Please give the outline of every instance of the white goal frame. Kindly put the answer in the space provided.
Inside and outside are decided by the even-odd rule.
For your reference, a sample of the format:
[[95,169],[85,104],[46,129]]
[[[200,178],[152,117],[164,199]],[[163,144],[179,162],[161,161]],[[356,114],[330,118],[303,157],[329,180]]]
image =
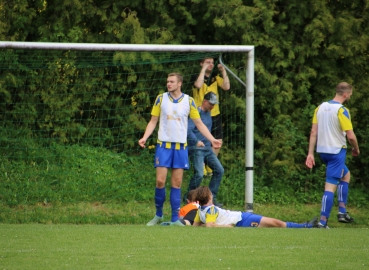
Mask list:
[[[161,52],[212,52],[219,53],[232,52],[247,53],[246,84],[241,83],[246,86],[246,126],[246,147],[245,151],[246,155],[245,168],[245,210],[248,212],[253,212],[253,197],[254,169],[254,84],[254,46],[238,45],[168,45],[146,44],[107,44],[85,43],[61,43],[39,42],[20,42],[0,41],[0,48],[5,49],[28,49],[61,50],[77,50],[110,51],[138,51]],[[234,73],[230,72],[230,74],[240,81],[240,80]]]

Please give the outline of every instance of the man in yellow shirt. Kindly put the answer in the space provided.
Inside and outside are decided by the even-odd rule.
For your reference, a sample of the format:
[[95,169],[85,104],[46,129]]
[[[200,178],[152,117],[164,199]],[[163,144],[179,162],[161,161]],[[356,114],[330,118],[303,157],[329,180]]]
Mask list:
[[[205,95],[209,92],[215,93],[219,101],[219,95],[218,86],[225,91],[228,91],[230,88],[230,82],[226,70],[223,65],[219,64],[216,66],[222,75],[222,77],[214,73],[214,58],[205,58],[200,62],[201,70],[199,74],[191,77],[191,82],[193,82],[193,97],[195,101],[197,107],[201,106],[203,100]],[[215,104],[215,105],[211,112],[212,120],[212,128],[211,132],[215,139],[222,141],[223,139],[222,122],[219,108],[219,104]],[[220,149],[213,148],[214,153],[218,156]],[[208,173],[211,173],[211,170],[207,168]]]

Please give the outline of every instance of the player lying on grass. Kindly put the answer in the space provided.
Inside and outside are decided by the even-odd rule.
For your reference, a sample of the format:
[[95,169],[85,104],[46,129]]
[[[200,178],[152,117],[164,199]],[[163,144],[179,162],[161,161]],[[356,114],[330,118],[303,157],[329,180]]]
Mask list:
[[204,223],[206,227],[257,227],[261,228],[266,227],[293,228],[311,228],[318,226],[317,216],[310,221],[302,224],[291,222],[286,222],[273,218],[266,217],[248,212],[226,210],[213,205],[211,190],[206,186],[202,186],[196,189],[196,201],[199,203],[200,207],[195,217],[193,226],[200,226]]

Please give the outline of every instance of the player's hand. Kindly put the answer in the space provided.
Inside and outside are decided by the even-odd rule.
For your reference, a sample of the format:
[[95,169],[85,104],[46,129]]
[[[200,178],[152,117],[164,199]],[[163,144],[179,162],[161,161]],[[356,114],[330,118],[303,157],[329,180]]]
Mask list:
[[352,156],[358,156],[360,154],[360,150],[358,149],[352,148]]
[[221,148],[222,142],[218,140],[214,139],[212,142],[212,146],[216,149],[217,149]]
[[315,161],[314,156],[309,154],[306,159],[305,165],[310,169],[312,169],[315,164]]
[[209,65],[210,64],[203,63],[202,67],[202,71],[206,71],[208,69]]
[[145,148],[146,139],[142,138],[138,141],[138,144],[143,148]]
[[220,72],[223,72],[224,70],[224,66],[222,64],[218,64],[217,66]]
[[205,146],[203,142],[202,141],[198,141],[196,146],[199,147],[204,147]]

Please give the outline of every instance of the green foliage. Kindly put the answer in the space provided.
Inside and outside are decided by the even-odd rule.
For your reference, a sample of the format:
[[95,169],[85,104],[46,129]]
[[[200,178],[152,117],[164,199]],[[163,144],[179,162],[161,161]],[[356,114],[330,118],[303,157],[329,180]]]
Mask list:
[[[368,46],[369,42],[368,16],[369,0],[355,1],[318,0],[306,2],[297,0],[287,1],[240,0],[220,1],[147,0],[115,2],[82,0],[54,1],[39,1],[16,0],[3,2],[0,7],[0,39],[14,41],[70,42],[84,43],[177,44],[255,45],[255,183],[256,197],[263,201],[287,202],[290,193],[297,194],[298,201],[309,202],[315,200],[324,180],[324,167],[316,157],[317,165],[310,173],[304,166],[313,109],[322,102],[333,97],[335,84],[344,81],[354,84],[354,93],[348,105],[362,154],[357,158],[348,157],[348,165],[352,174],[352,187],[363,190],[368,189],[369,160],[365,153],[369,151],[367,136],[369,129],[367,112],[369,108]],[[22,172],[31,175],[31,170],[39,171],[37,181],[57,177],[46,175],[46,158],[72,149],[77,144],[92,148],[85,152],[92,156],[93,149],[108,149],[122,158],[120,152],[127,151],[124,160],[136,159],[135,146],[148,121],[153,98],[165,89],[162,79],[169,69],[183,71],[186,79],[199,72],[198,63],[194,69],[166,54],[140,53],[122,54],[118,53],[55,51],[48,55],[31,52],[6,50],[0,53],[0,62],[8,69],[0,69],[0,116],[2,154],[2,173],[11,172],[12,178],[22,182],[24,191],[36,183],[34,178],[27,184]],[[243,198],[244,183],[243,166],[245,127],[245,90],[231,77],[231,92],[221,93],[221,109],[225,131],[225,142],[220,157],[227,170],[221,190],[223,199],[236,203]],[[230,55],[225,62],[241,79],[245,80],[246,56]],[[21,200],[14,193],[9,201],[15,204],[29,199],[23,190]],[[52,79],[46,76],[46,71],[38,66],[40,59],[45,60]],[[86,163],[79,160],[81,172],[86,172],[88,157],[81,154]],[[38,145],[49,150],[36,156],[32,152]],[[104,166],[104,170],[118,175],[117,169]],[[271,198],[270,192],[278,193],[283,199]],[[88,62],[80,63],[79,59],[93,59],[95,63]],[[146,152],[140,164],[150,158]],[[366,196],[357,195],[361,204]],[[25,139],[14,142],[15,135]],[[39,138],[49,138],[46,142],[40,142]],[[146,64],[133,66],[134,61]],[[79,185],[69,185],[72,191]],[[24,59],[33,59],[26,65]],[[184,91],[191,87],[184,84]],[[156,141],[151,137],[150,146]],[[36,200],[44,200],[45,194]],[[153,172],[151,168],[142,173]],[[16,76],[12,70],[20,71]],[[15,148],[14,143],[23,145]],[[70,174],[62,181],[68,181]]]

